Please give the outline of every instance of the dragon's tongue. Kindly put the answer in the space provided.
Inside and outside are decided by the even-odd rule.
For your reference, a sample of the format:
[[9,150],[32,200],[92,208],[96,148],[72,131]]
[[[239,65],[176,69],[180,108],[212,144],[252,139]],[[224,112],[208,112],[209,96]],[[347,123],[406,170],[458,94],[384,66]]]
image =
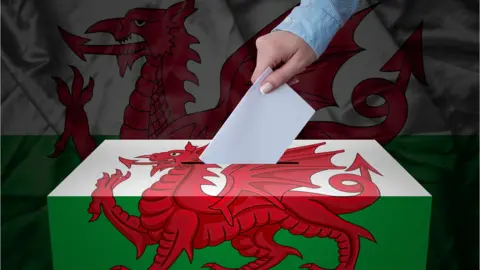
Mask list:
[[119,68],[120,75],[122,78],[125,74],[127,67],[131,70],[132,66],[139,57],[141,57],[141,54],[137,53],[133,54],[123,54],[117,55],[117,61]]
[[119,68],[120,75],[122,78],[125,74],[127,66],[130,70],[132,65],[134,61],[134,59],[132,62],[132,55],[117,55],[117,61]]
[[158,164],[157,166],[154,166],[151,171],[150,174],[150,176],[154,176],[155,174],[156,173],[161,170],[161,168]]

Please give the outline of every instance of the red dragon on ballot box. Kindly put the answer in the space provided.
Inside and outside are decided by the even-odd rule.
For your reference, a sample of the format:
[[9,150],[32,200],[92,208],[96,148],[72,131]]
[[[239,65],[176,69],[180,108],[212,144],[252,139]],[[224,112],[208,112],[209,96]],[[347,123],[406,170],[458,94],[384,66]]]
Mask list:
[[[106,140],[69,176],[50,194],[48,200],[55,269],[110,269],[114,270],[137,269],[233,269],[295,269],[299,267],[316,270],[332,268],[345,270],[354,269],[420,269],[425,267],[429,223],[431,197],[376,141],[295,141],[276,164],[204,164],[198,159],[209,141],[159,140]],[[332,240],[338,245],[336,249],[330,245]]]

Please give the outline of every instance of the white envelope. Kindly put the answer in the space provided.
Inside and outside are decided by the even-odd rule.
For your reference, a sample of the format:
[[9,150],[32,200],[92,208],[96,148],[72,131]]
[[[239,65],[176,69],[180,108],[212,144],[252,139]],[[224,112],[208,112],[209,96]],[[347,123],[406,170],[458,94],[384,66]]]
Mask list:
[[285,84],[274,91],[265,95],[260,92],[260,87],[265,78],[274,71],[267,69],[247,92],[200,157],[203,162],[207,164],[276,164],[285,151],[298,135],[314,114],[315,110],[289,86]]

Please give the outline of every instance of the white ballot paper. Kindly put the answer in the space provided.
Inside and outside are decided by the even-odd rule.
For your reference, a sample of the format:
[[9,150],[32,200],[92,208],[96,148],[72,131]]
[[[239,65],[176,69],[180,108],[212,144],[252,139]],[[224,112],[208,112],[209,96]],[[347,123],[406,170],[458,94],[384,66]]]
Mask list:
[[269,94],[262,94],[260,90],[262,81],[273,72],[269,67],[260,77],[247,92],[200,157],[201,161],[207,164],[273,164],[277,163],[285,151],[295,139],[314,114],[315,110],[289,86],[285,84]]

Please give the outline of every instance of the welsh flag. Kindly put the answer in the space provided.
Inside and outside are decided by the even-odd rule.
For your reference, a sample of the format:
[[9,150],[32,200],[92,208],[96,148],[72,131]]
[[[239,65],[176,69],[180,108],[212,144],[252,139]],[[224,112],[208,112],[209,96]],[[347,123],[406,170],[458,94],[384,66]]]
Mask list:
[[[18,2],[4,0],[2,4],[2,129],[1,133],[2,199],[2,269],[52,269],[49,230],[46,202],[47,195],[105,139],[211,139],[251,84],[250,79],[255,63],[255,38],[272,30],[299,1],[235,0],[216,1],[188,0],[144,1],[86,0],[82,1],[56,0]],[[433,196],[428,269],[478,269],[478,2],[449,0],[437,1],[392,0],[380,2],[362,1],[358,10],[337,34],[319,60],[301,74],[294,89],[318,111],[297,139],[377,139]]]

